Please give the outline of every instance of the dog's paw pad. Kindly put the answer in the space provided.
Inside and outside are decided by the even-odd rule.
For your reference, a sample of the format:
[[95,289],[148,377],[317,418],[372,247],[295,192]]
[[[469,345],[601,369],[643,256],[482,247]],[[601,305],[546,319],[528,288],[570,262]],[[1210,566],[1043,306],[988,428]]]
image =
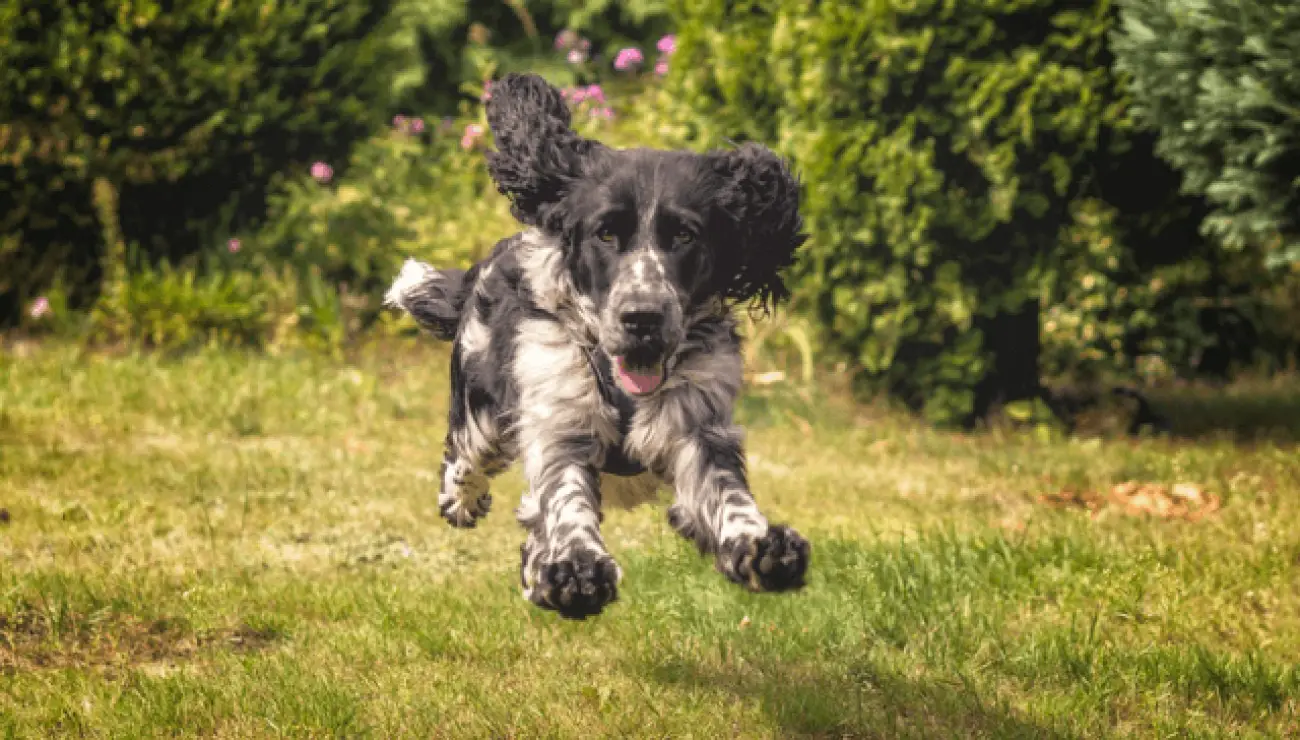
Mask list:
[[732,580],[754,591],[766,591],[775,592],[796,589],[803,586],[810,559],[811,544],[793,529],[783,525],[772,525],[762,537],[741,537],[726,547],[720,555],[720,566],[724,573]]
[[580,549],[563,556],[539,562],[531,588],[526,588],[526,596],[537,606],[554,610],[566,618],[581,619],[599,614],[605,606],[617,599],[617,587],[621,577],[621,571],[615,561],[607,555]]

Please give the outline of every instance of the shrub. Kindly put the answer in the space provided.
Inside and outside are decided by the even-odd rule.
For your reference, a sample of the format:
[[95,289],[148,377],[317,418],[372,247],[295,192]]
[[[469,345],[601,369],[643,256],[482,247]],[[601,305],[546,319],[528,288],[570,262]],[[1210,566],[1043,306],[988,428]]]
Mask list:
[[1230,248],[1266,248],[1273,262],[1300,261],[1300,81],[1294,73],[1300,62],[1300,5],[1252,0],[1229,4],[1212,0],[1119,0],[1122,22],[1112,40],[1117,67],[1130,77],[1138,119],[1158,133],[1157,152],[1181,171],[1185,190],[1208,198],[1216,207],[1204,221],[1204,230]]
[[467,94],[478,96],[481,83],[511,71],[539,72],[561,85],[593,82],[611,65],[617,48],[658,37],[668,27],[666,0],[634,0],[625,3],[612,0],[506,0],[499,2],[471,2],[467,0],[404,0],[398,8],[403,47],[418,48],[423,58],[422,84],[412,88],[414,94],[405,100],[405,111],[448,113]]
[[1132,149],[1126,97],[1108,65],[1104,39],[1114,20],[1106,0],[1081,5],[1054,0],[851,4],[764,0],[678,0],[678,54],[664,102],[685,137],[702,144],[749,138],[770,142],[794,159],[806,183],[805,202],[813,236],[795,274],[801,304],[817,316],[829,342],[856,362],[864,390],[887,390],[935,421],[968,421],[1000,402],[1039,392],[1040,304],[1046,287],[1072,277],[1068,256],[1078,249],[1065,238],[1085,197],[1097,195],[1100,173]]
[[[333,350],[380,322],[403,332],[414,327],[380,309],[382,295],[405,258],[413,256],[439,264],[465,266],[518,227],[487,176],[482,155],[488,143],[480,102],[460,101],[462,115],[457,119],[396,115],[388,129],[358,144],[344,161],[317,161],[303,171],[278,178],[268,197],[268,215],[260,227],[243,231],[195,258],[171,265],[144,260],[137,251],[124,261],[119,283],[103,293],[90,320],[93,335],[102,339],[139,341],[156,347],[179,348],[214,342],[269,346],[302,343]],[[625,122],[612,111],[623,106],[598,85],[566,89],[575,108],[575,123],[593,135],[617,137]],[[116,225],[115,191],[106,187],[97,201],[109,226],[100,239],[124,254],[129,252]],[[608,74],[614,89],[634,91],[646,76]],[[54,326],[54,310],[28,324],[29,328]]]
[[0,322],[12,322],[31,294],[62,275],[76,304],[86,305],[106,270],[118,270],[94,216],[92,185],[99,181],[113,188],[122,240],[136,245],[144,260],[178,259],[219,242],[214,235],[261,218],[267,186],[278,176],[317,158],[343,159],[352,144],[378,128],[398,94],[405,51],[389,43],[389,3],[354,0],[286,0],[274,3],[234,3],[223,0],[201,0],[166,10],[153,0],[107,0],[98,4],[55,0],[40,4],[0,0],[0,235]]
[[326,293],[347,304],[352,323],[344,331],[348,336],[371,324],[380,312],[382,295],[408,256],[442,265],[467,267],[472,260],[485,254],[512,227],[507,208],[488,180],[479,151],[481,143],[463,135],[466,127],[476,125],[473,119],[447,120],[431,125],[414,123],[423,119],[399,118],[391,131],[361,144],[353,153],[343,178],[326,181],[308,176],[291,180],[272,197],[266,226],[242,240],[241,261],[262,270],[287,265],[301,281],[319,280]]

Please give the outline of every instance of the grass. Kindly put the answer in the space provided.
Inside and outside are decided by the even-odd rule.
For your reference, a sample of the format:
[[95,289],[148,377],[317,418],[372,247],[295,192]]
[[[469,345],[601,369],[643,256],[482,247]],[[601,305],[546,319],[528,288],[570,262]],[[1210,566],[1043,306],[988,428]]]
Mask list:
[[[791,521],[815,542],[810,586],[794,595],[751,595],[729,585],[666,526],[663,506],[609,512],[604,530],[626,573],[621,600],[599,618],[576,624],[532,608],[517,593],[518,529],[509,515],[523,484],[515,471],[497,480],[495,510],[476,531],[452,531],[436,517],[434,481],[444,429],[446,357],[436,349],[366,350],[344,363],[309,356],[90,354],[54,344],[11,348],[0,357],[0,609],[0,736],[437,737],[1294,737],[1300,730],[1300,529],[1300,388],[1282,385],[1162,399],[1187,437],[1163,440],[1038,440],[1029,435],[940,433],[836,396],[778,385],[754,390],[744,400],[754,487],[773,519]],[[1036,497],[1064,488],[1101,489],[1128,480],[1196,483],[1222,497],[1223,509],[1195,523],[1051,508]],[[1245,417],[1233,416],[1234,402],[1259,394]]]

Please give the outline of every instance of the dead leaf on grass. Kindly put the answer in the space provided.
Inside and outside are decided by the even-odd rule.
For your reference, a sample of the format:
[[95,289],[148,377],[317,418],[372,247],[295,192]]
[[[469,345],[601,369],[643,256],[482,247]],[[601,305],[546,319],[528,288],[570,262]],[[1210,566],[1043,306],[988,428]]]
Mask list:
[[1064,490],[1042,494],[1039,501],[1052,506],[1084,508],[1095,518],[1110,510],[1117,510],[1129,516],[1151,516],[1164,519],[1180,519],[1196,522],[1221,509],[1221,498],[1196,484],[1184,482],[1171,486],[1149,482],[1126,481],[1113,485],[1109,492]]

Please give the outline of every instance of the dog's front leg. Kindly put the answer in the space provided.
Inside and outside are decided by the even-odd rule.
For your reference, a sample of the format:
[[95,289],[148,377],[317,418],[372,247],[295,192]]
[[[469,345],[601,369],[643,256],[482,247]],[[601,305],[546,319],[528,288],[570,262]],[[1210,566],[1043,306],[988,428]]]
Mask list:
[[597,380],[583,350],[572,339],[565,327],[554,320],[523,321],[519,327],[514,372],[520,392],[517,437],[528,487],[515,514],[528,533],[521,554],[521,578],[525,597],[539,606],[556,610],[565,616],[579,618],[595,614],[616,598],[621,572],[608,553],[600,533],[600,501],[597,469],[609,440],[615,436],[617,414],[603,405]]
[[616,599],[621,570],[609,554],[600,533],[598,474],[594,466],[580,461],[580,456],[564,456],[562,443],[559,456],[553,448],[525,462],[525,472],[531,487],[521,501],[516,517],[528,532],[521,550],[521,578],[524,596],[538,606],[555,610],[565,617],[582,618],[597,614],[609,603]]
[[702,551],[715,555],[717,569],[731,580],[755,591],[784,591],[802,586],[810,557],[810,543],[790,527],[770,524],[759,508],[748,486],[740,429],[726,426],[704,427],[678,444],[668,466],[677,499],[669,511],[670,524],[682,535],[694,540]]

